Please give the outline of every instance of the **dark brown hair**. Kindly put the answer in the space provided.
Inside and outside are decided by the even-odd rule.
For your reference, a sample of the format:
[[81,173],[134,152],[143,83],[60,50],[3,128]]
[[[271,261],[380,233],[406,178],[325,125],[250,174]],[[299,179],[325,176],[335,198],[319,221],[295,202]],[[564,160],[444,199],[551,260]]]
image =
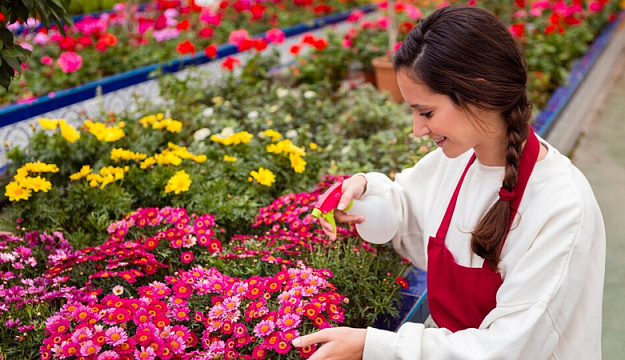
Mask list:
[[[507,124],[508,144],[504,177],[502,187],[509,191],[513,190],[518,178],[518,166],[523,142],[528,138],[531,108],[526,91],[527,72],[526,65],[521,49],[508,30],[495,16],[484,10],[469,6],[453,5],[436,10],[412,29],[393,58],[395,71],[405,70],[409,77],[416,82],[423,83],[436,93],[448,96],[455,105],[471,113],[468,106],[472,105],[479,109],[500,112]],[[498,200],[483,217],[472,233],[472,250],[487,261],[496,269],[500,259],[500,249],[507,235],[510,216],[510,203]]]

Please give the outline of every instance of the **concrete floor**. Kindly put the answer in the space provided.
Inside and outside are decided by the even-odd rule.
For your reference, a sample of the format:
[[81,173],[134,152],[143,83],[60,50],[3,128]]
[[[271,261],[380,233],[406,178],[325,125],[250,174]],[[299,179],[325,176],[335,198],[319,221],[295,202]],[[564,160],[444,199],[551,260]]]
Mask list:
[[622,64],[609,87],[598,112],[588,123],[572,156],[572,161],[585,174],[591,185],[601,208],[605,223],[607,236],[606,272],[604,294],[602,345],[604,360],[618,360],[625,359],[625,70],[625,53]]

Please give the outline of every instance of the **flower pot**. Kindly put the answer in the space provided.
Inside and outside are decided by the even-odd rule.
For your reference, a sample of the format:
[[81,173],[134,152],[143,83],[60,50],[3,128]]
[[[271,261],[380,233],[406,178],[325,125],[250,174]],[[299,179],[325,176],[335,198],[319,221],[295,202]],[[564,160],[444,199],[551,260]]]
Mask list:
[[397,81],[396,74],[393,68],[390,58],[386,57],[373,58],[372,62],[375,72],[375,77],[378,90],[387,91],[395,102],[401,103],[403,100]]

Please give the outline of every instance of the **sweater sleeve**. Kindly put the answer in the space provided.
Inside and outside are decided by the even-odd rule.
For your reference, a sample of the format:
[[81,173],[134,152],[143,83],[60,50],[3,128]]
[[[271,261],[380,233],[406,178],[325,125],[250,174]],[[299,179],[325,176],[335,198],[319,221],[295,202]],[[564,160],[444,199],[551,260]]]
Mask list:
[[[540,207],[546,206],[549,210],[541,225],[532,224],[531,228],[538,230],[527,231],[522,221],[516,231],[518,235],[532,237],[521,245],[522,255],[507,271],[502,285],[497,294],[497,306],[486,317],[478,329],[467,329],[453,333],[446,329],[426,329],[422,324],[410,323],[404,324],[396,333],[368,327],[363,360],[399,359],[403,360],[474,359],[486,360],[505,359],[549,359],[554,353],[568,325],[577,314],[584,284],[589,273],[594,272],[590,268],[593,243],[605,242],[603,223],[600,212],[593,197],[568,188],[564,190],[545,189],[552,194],[533,203],[532,208],[524,211],[541,211]],[[594,358],[578,354],[574,358]]]

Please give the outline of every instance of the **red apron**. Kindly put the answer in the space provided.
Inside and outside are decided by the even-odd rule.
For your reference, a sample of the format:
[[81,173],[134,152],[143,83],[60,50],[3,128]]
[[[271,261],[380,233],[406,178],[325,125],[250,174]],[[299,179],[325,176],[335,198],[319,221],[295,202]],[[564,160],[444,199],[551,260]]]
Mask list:
[[[488,262],[484,261],[483,266],[479,268],[466,267],[457,264],[453,256],[446,246],[444,241],[451,220],[462,183],[469,168],[477,157],[473,154],[459,181],[437,233],[435,237],[429,237],[427,278],[428,300],[431,314],[433,319],[439,327],[448,329],[453,332],[469,328],[477,328],[489,312],[496,307],[496,294],[502,283],[501,275],[496,272]],[[519,164],[517,184],[513,190],[515,196],[510,200],[511,212],[509,230],[515,216],[526,186],[535,164],[540,150],[540,144],[531,128],[528,139],[522,153]]]

